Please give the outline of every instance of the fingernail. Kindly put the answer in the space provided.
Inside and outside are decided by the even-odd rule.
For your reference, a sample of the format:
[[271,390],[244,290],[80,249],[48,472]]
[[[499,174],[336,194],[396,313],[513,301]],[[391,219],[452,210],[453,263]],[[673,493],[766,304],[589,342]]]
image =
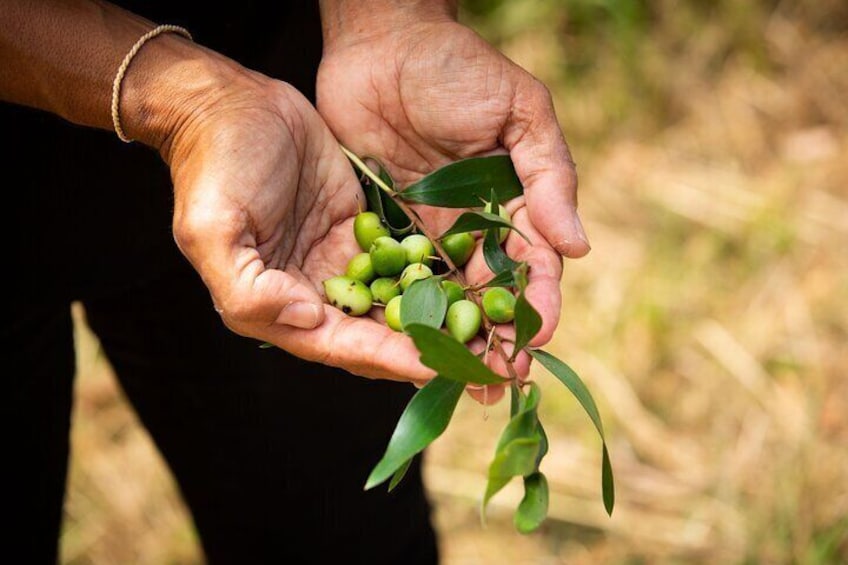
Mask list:
[[306,302],[293,302],[283,308],[276,321],[278,323],[305,329],[314,329],[321,321],[321,311],[318,305]]
[[575,211],[574,218],[574,222],[576,229],[576,237],[580,240],[591,250],[591,246],[579,215]]

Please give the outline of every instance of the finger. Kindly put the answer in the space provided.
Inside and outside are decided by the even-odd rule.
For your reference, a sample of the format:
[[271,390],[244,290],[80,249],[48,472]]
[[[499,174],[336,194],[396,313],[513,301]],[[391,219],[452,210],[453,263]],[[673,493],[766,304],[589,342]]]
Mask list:
[[[494,405],[503,398],[505,392],[505,388],[508,383],[504,382],[503,384],[483,385],[470,384],[466,386],[467,393],[476,401],[484,405]],[[485,350],[486,343],[482,338],[476,337],[467,344],[472,353],[479,354]],[[508,373],[503,365],[499,374],[508,378]]]
[[524,187],[531,219],[542,234],[560,254],[573,258],[583,257],[591,248],[577,212],[577,177],[575,165],[557,120],[550,94],[546,87],[534,79],[529,79],[517,87],[513,97],[511,110],[503,131],[504,145],[509,151],[517,173]]
[[321,325],[311,330],[280,326],[272,327],[265,337],[268,341],[301,358],[341,368],[359,376],[417,383],[422,384],[435,377],[435,372],[423,365],[419,359],[420,354],[409,337],[393,330],[369,317],[352,317],[329,305],[324,305],[325,320]]
[[314,287],[306,280],[277,269],[267,269],[256,247],[257,243],[251,232],[246,212],[236,209],[213,190],[201,190],[197,193],[207,195],[203,201],[197,200],[188,209],[184,208],[174,215],[174,234],[178,246],[200,274],[211,294],[215,307],[228,327],[241,334],[256,337],[267,327],[275,325],[289,325],[302,328],[313,328],[323,321],[322,299]]
[[562,302],[561,290],[562,258],[545,240],[530,221],[527,208],[520,208],[514,212],[513,220],[517,228],[529,237],[530,243],[514,233],[510,233],[505,243],[506,253],[517,261],[524,261],[528,263],[528,284],[525,290],[525,297],[541,316],[542,322],[540,330],[530,341],[529,346],[538,347],[550,341],[559,322]]

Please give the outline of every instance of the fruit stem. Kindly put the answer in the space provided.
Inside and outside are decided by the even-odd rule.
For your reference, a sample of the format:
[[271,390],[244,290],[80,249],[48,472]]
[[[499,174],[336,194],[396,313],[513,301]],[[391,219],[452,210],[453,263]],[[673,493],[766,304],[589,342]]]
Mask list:
[[354,164],[361,172],[367,176],[381,189],[392,197],[396,196],[396,192],[391,188],[362,161],[359,157],[342,145],[340,143],[340,147],[342,151]]

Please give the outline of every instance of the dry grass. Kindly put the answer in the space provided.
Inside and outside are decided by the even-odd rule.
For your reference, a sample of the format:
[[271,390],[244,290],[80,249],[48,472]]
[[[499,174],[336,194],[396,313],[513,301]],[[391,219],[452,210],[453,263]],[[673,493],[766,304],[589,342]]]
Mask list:
[[[543,419],[553,444],[543,467],[552,484],[551,519],[539,534],[523,537],[511,530],[511,511],[520,492],[508,489],[496,497],[484,530],[476,514],[487,465],[507,407],[490,407],[487,420],[474,402],[462,402],[450,430],[431,448],[426,470],[447,563],[835,563],[848,561],[848,255],[848,10],[841,2],[659,2],[649,11],[639,2],[622,2],[632,10],[605,10],[606,1],[565,2],[475,2],[468,17],[488,37],[550,84],[581,173],[581,211],[594,248],[588,257],[565,265],[563,323],[550,349],[573,366],[592,389],[607,426],[619,494],[613,518],[605,517],[599,494],[599,445],[588,420],[565,390],[541,373]],[[199,560],[190,524],[159,458],[111,382],[106,364],[92,359],[92,342],[83,337],[70,484],[62,558],[66,563],[193,562]]]

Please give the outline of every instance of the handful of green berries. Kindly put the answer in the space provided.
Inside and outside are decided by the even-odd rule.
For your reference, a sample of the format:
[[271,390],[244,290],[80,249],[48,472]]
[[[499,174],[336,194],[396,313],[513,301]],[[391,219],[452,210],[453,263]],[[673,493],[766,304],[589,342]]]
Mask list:
[[[553,355],[529,345],[542,327],[542,318],[527,298],[530,264],[510,258],[502,247],[511,231],[531,242],[514,224],[502,203],[522,194],[524,190],[507,155],[465,159],[442,167],[399,191],[384,167],[374,170],[355,154],[342,148],[358,172],[370,207],[354,217],[353,233],[361,252],[349,259],[344,273],[322,282],[327,301],[350,316],[374,315],[374,307],[384,308],[385,323],[393,330],[406,333],[418,348],[421,362],[438,373],[410,399],[381,459],[373,468],[365,484],[366,490],[388,481],[390,491],[402,480],[412,460],[445,430],[462,394],[468,384],[508,386],[510,393],[510,418],[505,426],[489,468],[481,509],[513,478],[522,478],[525,494],[513,517],[519,532],[528,533],[541,526],[548,508],[548,483],[539,465],[550,447],[537,410],[542,392],[537,383],[522,378],[513,367],[517,354],[524,351],[555,376],[573,393],[590,417],[602,440],[602,496],[607,513],[612,511],[614,496],[612,471],[598,410],[587,388],[573,370]],[[410,204],[465,210],[442,235],[434,237]],[[467,285],[462,268],[479,247],[492,276],[487,282]],[[486,364],[489,352],[500,357],[509,376],[498,375]],[[487,341],[484,353],[476,356],[466,344],[479,335]],[[510,334],[499,335],[498,323],[514,325]],[[505,342],[512,343],[511,356],[503,348]],[[481,246],[472,234],[483,233]]]
[[[448,307],[443,326],[459,343],[466,343],[480,332],[482,321],[481,309],[476,302],[466,298],[466,288],[450,278],[443,259],[436,255],[435,245],[424,234],[412,233],[396,240],[377,214],[370,210],[357,214],[353,224],[354,236],[362,252],[351,258],[347,266],[346,273],[324,281],[324,290],[329,302],[351,316],[361,316],[369,313],[374,306],[384,307],[386,324],[395,331],[402,331],[403,325],[400,317],[403,294],[414,282],[436,276],[444,276],[440,283],[447,297]],[[490,320],[497,323],[507,323],[513,321],[516,297],[504,287],[494,287],[484,291],[481,302],[483,310]],[[440,246],[455,267],[461,267],[470,259],[477,241],[469,232],[448,235],[440,239]],[[509,215],[502,206],[499,214],[509,222]]]

